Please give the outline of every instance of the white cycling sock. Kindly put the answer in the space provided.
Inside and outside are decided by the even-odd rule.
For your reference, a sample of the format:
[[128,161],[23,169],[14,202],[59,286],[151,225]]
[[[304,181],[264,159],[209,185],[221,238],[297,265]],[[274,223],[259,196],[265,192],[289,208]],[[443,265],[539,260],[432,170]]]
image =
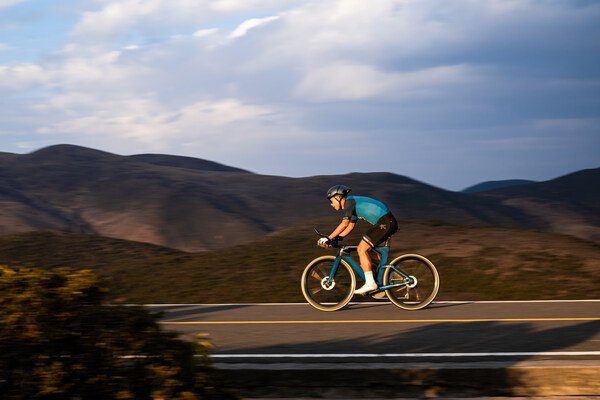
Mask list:
[[365,280],[367,285],[371,285],[375,284],[374,277],[373,278],[373,273],[372,271],[369,271],[365,272]]

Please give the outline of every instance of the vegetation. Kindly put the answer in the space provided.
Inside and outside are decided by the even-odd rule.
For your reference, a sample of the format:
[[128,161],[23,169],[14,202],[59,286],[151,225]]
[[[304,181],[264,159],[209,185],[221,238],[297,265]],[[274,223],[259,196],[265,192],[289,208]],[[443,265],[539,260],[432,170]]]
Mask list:
[[110,306],[103,304],[106,293],[98,283],[95,274],[88,270],[69,272],[62,270],[47,271],[28,268],[12,269],[0,265],[0,399],[176,399],[227,398],[227,394],[216,388],[212,375],[207,347],[199,343],[187,342],[177,339],[174,334],[161,331],[154,315],[139,307]]
[[[338,220],[334,217],[310,221],[246,245],[233,246],[225,250],[188,253],[151,245],[87,235],[52,232],[40,232],[0,237],[0,263],[12,265],[34,265],[47,268],[73,266],[95,269],[107,282],[113,303],[171,303],[292,302],[304,301],[300,289],[300,277],[305,266],[315,257],[334,252],[316,247],[313,226],[331,229]],[[564,235],[509,229],[453,225],[437,222],[417,222],[403,221],[393,243],[393,256],[413,252],[425,255],[435,263],[440,272],[442,283],[439,299],[452,300],[579,299],[600,298],[600,245]],[[360,230],[367,227],[359,225],[359,230],[344,242],[351,245],[360,239]]]

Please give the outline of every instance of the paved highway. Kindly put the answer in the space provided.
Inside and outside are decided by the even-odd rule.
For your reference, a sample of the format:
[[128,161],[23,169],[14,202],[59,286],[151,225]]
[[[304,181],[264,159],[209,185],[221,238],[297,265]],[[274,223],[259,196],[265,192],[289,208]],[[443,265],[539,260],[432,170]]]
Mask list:
[[404,311],[388,303],[355,303],[342,310],[330,313],[318,311],[305,304],[232,304],[210,305],[146,305],[152,309],[165,312],[160,322],[168,329],[177,331],[189,338],[200,332],[207,334],[214,346],[213,355],[221,361],[262,358],[266,359],[305,358],[318,359],[351,358],[377,360],[410,361],[438,359],[448,361],[458,359],[499,360],[567,359],[600,360],[600,300],[592,301],[457,302],[434,303],[428,309],[417,311]]
[[212,353],[216,366],[231,389],[246,398],[282,397],[315,398],[351,398],[394,397],[415,398],[445,396],[460,397],[468,396],[600,395],[600,300],[592,301],[457,302],[435,303],[425,310],[408,312],[397,308],[389,303],[354,303],[345,309],[330,313],[322,312],[303,304],[148,305],[151,309],[163,311],[162,323],[165,328],[177,331],[190,338],[199,333],[207,335],[215,347]]

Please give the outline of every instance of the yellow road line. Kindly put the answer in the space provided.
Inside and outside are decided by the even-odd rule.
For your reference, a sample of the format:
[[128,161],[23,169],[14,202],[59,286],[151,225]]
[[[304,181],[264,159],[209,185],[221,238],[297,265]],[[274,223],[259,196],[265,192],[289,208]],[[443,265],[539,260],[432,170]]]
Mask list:
[[402,320],[398,319],[392,320],[272,320],[250,321],[163,321],[159,324],[170,325],[258,325],[281,324],[352,324],[381,323],[385,324],[392,323],[464,323],[487,322],[543,322],[554,321],[558,322],[563,321],[600,321],[600,318],[590,317],[583,317],[581,318],[513,318],[481,319],[408,319]]

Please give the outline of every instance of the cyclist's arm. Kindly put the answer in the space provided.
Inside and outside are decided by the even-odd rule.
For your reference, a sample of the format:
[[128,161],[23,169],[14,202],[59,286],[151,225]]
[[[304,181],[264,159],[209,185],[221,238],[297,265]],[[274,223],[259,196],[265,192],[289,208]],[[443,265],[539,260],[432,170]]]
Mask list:
[[355,227],[356,223],[354,222],[349,222],[349,223],[345,229],[339,235],[342,237],[346,237]]
[[347,219],[343,219],[336,229],[329,235],[329,240],[333,239],[341,234],[346,231],[349,226],[351,225],[355,225],[356,224],[352,223]]
[[354,199],[348,198],[345,203],[344,208],[345,214],[341,222],[338,226],[329,236],[330,240],[340,236],[344,237],[351,232],[354,228],[356,224],[357,219],[356,212],[356,203]]

